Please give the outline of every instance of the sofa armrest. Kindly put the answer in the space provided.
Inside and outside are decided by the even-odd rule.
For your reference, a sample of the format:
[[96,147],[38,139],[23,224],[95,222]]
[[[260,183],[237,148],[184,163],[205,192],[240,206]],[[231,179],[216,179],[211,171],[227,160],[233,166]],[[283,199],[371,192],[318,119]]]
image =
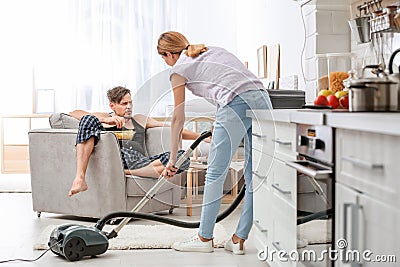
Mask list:
[[89,187],[87,191],[68,198],[68,193],[75,177],[76,165],[76,151],[75,146],[77,129],[34,129],[29,132],[29,145],[33,209],[36,211],[42,211],[98,218],[110,212],[120,210],[126,210],[126,188],[124,172],[120,157],[120,153],[117,140],[114,134],[110,132],[102,132],[101,137],[90,158],[86,176],[86,180]]

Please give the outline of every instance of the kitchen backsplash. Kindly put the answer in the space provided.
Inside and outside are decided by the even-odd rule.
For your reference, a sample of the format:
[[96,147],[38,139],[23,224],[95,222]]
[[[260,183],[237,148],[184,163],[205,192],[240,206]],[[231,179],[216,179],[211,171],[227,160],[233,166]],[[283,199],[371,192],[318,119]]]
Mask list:
[[[358,11],[357,6],[364,4],[369,0],[350,1],[350,9],[348,1],[337,0],[334,5],[328,4],[332,2],[320,0],[321,4],[308,5],[305,6],[304,13],[306,28],[306,45],[304,54],[305,76],[306,102],[313,103],[317,93],[318,83],[318,79],[327,74],[327,53],[347,53],[351,52],[356,56],[352,63],[352,67],[357,69],[360,73],[363,65],[370,64],[379,64],[374,56],[376,53],[370,43],[357,44],[350,30],[348,21],[356,17]],[[384,54],[384,58],[388,61],[392,51],[400,47],[400,33],[384,33],[375,42],[382,40],[385,45]],[[399,0],[382,0],[382,8],[394,4],[399,4]]]
[[335,53],[350,52],[351,48],[350,30],[347,22],[350,17],[349,2],[340,0],[333,5],[324,3],[308,6],[304,8],[304,16],[306,27],[306,43],[304,56],[305,64],[306,103],[313,103],[317,92],[318,78],[327,74],[327,62],[323,55],[330,53]]
[[[367,64],[378,64],[375,53],[373,49],[372,42],[367,43],[357,44],[353,35],[351,35],[351,52],[355,54],[356,58],[356,62],[354,65],[359,68]],[[385,61],[386,66],[388,62],[387,62],[391,54],[395,49],[400,48],[400,33],[381,33],[383,34],[374,40],[375,48],[380,39],[381,38],[384,45],[383,54]],[[358,7],[366,3],[366,0],[357,0],[359,1],[351,0],[351,19],[356,18],[360,13]],[[399,5],[400,2],[397,0],[382,0],[381,5],[383,8],[390,5]]]

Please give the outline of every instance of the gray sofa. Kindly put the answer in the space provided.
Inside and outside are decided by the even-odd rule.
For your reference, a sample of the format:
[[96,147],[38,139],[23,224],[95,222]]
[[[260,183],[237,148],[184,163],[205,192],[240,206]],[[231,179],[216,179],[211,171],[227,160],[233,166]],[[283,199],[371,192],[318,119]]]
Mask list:
[[[77,126],[77,122],[67,122],[61,119],[60,116],[70,119],[64,114],[53,114],[50,119],[50,123],[54,129],[34,129],[29,132],[29,147],[33,209],[40,216],[41,212],[46,212],[86,217],[99,218],[111,212],[131,210],[143,197],[148,190],[158,181],[152,178],[132,176],[124,174],[119,148],[119,143],[114,133],[110,132],[102,132],[100,140],[95,147],[90,159],[87,172],[87,182],[90,189],[68,198],[68,192],[75,176],[76,164],[75,144],[77,129],[64,129]],[[180,203],[181,191],[180,185],[181,175],[177,175],[159,190],[155,197],[142,208],[141,212],[155,212],[165,210],[172,212],[173,208],[178,207]],[[148,129],[146,135],[146,147],[150,155],[170,149],[170,133],[169,128],[160,127]]]

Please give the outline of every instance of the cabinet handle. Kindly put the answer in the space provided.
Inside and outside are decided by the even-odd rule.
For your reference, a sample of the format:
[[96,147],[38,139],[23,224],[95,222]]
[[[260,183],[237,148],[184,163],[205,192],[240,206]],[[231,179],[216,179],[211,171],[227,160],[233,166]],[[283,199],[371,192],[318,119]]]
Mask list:
[[277,139],[272,139],[272,141],[280,145],[281,145],[289,146],[293,143],[289,141],[284,141]]
[[268,176],[263,176],[259,175],[256,171],[252,171],[252,174],[256,176],[261,179],[264,179]]
[[284,254],[282,255],[284,258],[288,258],[288,253],[285,251],[280,247],[280,243],[276,241],[271,243],[273,244],[272,245],[279,251],[284,251]]
[[259,138],[265,138],[268,136],[264,135],[261,135],[256,133],[252,133],[252,136]]
[[[347,241],[348,243],[348,226],[347,211],[350,207],[351,213],[351,225],[350,229],[351,237],[351,244],[348,244],[347,247],[342,248],[345,254],[347,249],[361,251],[362,248],[360,248],[359,243],[360,238],[359,234],[360,228],[359,222],[360,224],[359,211],[363,208],[359,205],[354,203],[344,203],[343,206],[343,222],[344,227],[343,234],[343,239]],[[348,258],[341,261],[345,262],[349,262]],[[358,266],[357,263],[353,262]],[[363,233],[364,229],[362,229]],[[361,237],[362,239],[362,234]]]
[[356,158],[349,156],[343,156],[341,157],[342,161],[348,161],[354,165],[359,167],[371,169],[383,169],[385,165],[381,164],[373,163]]
[[284,190],[279,187],[279,184],[272,184],[272,187],[280,192],[280,193],[285,194],[291,194],[291,191]]
[[259,220],[254,220],[253,223],[262,233],[265,233],[269,231],[267,229],[262,227]]
[[[347,215],[347,211],[350,206],[351,208],[352,203],[344,203],[343,206],[343,239],[347,241],[348,241],[347,230],[348,232]],[[345,258],[341,260],[345,263],[349,261]],[[344,252],[345,253],[347,249],[347,247],[343,248]]]

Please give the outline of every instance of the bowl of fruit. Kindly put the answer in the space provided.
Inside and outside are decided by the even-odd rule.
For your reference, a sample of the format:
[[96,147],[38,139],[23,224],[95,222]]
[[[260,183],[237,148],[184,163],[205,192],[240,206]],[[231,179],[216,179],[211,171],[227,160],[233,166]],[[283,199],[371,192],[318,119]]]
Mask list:
[[314,105],[318,107],[324,107],[334,109],[348,109],[349,107],[349,101],[348,90],[345,89],[340,91],[333,92],[332,90],[324,89],[319,91],[317,96],[314,101]]

